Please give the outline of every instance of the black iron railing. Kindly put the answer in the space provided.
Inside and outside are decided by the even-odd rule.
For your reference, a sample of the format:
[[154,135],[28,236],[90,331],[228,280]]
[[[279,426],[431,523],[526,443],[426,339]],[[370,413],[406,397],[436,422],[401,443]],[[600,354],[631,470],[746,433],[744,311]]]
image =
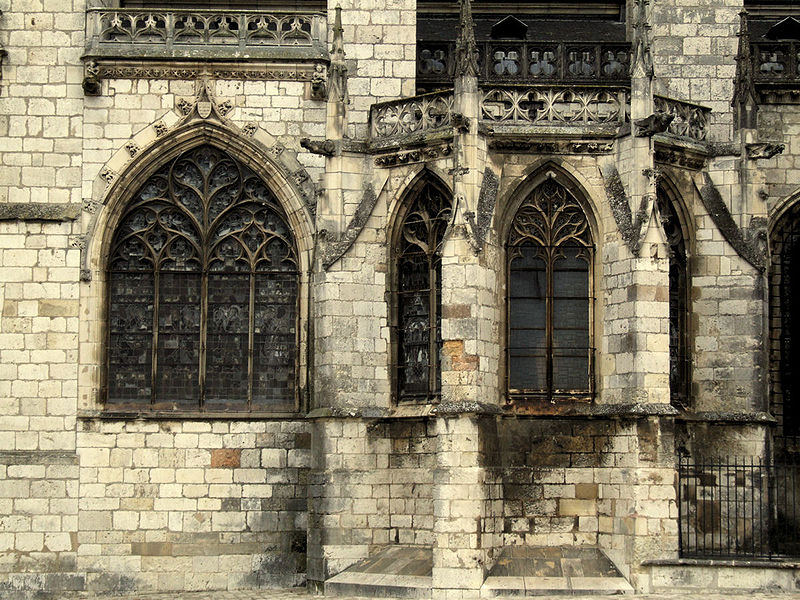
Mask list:
[[681,556],[695,558],[726,558],[775,559],[800,556],[800,464],[769,464],[758,457],[729,458],[696,460],[685,458],[680,461],[678,473],[679,535]]

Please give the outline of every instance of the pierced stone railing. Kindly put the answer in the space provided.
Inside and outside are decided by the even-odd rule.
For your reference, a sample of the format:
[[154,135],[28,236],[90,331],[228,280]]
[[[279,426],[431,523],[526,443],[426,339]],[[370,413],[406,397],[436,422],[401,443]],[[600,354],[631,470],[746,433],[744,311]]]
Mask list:
[[576,126],[614,124],[619,125],[629,120],[629,91],[624,88],[575,87],[557,86],[539,87],[523,86],[500,86],[481,89],[481,114],[483,120],[498,123],[524,125],[559,125]]
[[327,24],[325,16],[320,14],[258,13],[244,11],[121,9],[92,8],[87,10],[87,54],[94,56],[112,55],[116,56],[169,57],[184,56],[190,58],[238,57],[244,55],[257,57],[260,49],[310,47],[325,50]]
[[786,83],[798,83],[800,79],[800,43],[794,42],[761,42],[751,44],[751,52],[753,59],[753,72],[755,81],[759,83],[781,84]]
[[[627,43],[537,42],[508,42],[486,42],[478,44],[479,80],[488,83],[537,83],[558,82],[609,83],[629,80],[631,45]],[[453,81],[455,68],[455,42],[432,42],[420,41],[417,45],[417,84],[422,87]]]
[[370,111],[370,129],[372,138],[388,138],[420,133],[452,125],[453,97],[452,90],[444,92],[430,93],[394,101],[373,104]]
[[706,141],[708,133],[709,121],[711,109],[683,101],[657,96],[654,98],[655,110],[673,115],[674,117],[669,127],[668,132],[674,135],[698,141]]

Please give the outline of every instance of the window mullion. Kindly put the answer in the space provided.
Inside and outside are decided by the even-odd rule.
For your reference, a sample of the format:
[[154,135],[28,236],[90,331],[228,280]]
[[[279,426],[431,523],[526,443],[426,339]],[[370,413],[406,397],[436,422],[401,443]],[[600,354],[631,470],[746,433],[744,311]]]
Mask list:
[[208,269],[204,266],[201,277],[200,304],[200,338],[199,361],[199,368],[198,372],[200,393],[199,398],[199,408],[202,409],[205,403],[206,383],[206,361],[207,332],[208,322],[207,316],[208,308]]
[[248,410],[252,410],[253,398],[254,358],[254,338],[255,334],[254,330],[255,320],[255,272],[251,269],[249,281],[250,285],[249,294],[249,313],[248,336],[248,371],[247,369],[248,383],[247,402]]
[[544,248],[546,259],[546,276],[545,309],[546,321],[545,325],[546,331],[545,336],[546,342],[546,378],[547,394],[548,400],[552,401],[553,397],[553,298],[554,294],[553,289],[553,258],[554,250],[550,245]]
[[428,269],[429,289],[428,293],[429,307],[429,329],[428,344],[429,348],[428,369],[429,374],[428,381],[428,395],[432,397],[437,388],[438,342],[437,338],[438,334],[438,304],[437,299],[439,287],[439,282],[437,276],[436,261],[435,254],[428,254]]
[[153,405],[156,399],[156,394],[158,371],[158,349],[159,327],[160,295],[160,271],[158,265],[154,269],[153,293],[154,297],[153,308],[153,331],[151,355],[151,393],[150,404]]

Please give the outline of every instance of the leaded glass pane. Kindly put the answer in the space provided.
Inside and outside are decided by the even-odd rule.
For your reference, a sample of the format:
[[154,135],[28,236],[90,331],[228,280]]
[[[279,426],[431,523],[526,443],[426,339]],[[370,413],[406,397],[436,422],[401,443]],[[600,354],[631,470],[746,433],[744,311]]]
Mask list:
[[116,231],[109,259],[109,300],[108,402],[148,402],[155,408],[205,408],[211,410],[253,410],[294,410],[297,345],[297,252],[285,215],[273,194],[256,174],[221,150],[207,144],[186,152],[154,173],[135,194]]
[[109,371],[108,383],[109,397],[118,402],[150,402],[151,392],[153,325],[153,274],[149,272],[134,272],[130,273],[112,273],[109,282],[110,293],[116,300],[111,306],[109,318],[110,340],[108,351]]
[[208,278],[208,315],[206,353],[206,403],[209,408],[246,408],[249,385],[250,277],[246,274],[218,273],[213,271]]
[[268,406],[274,410],[292,410],[294,405],[295,386],[294,359],[297,340],[296,319],[298,284],[297,279],[293,274],[273,273],[256,275],[254,334],[254,366],[253,403],[263,406]]
[[199,388],[200,324],[201,275],[197,273],[184,273],[160,272],[157,354],[158,368],[155,398],[157,403],[173,403],[189,407],[196,404]]

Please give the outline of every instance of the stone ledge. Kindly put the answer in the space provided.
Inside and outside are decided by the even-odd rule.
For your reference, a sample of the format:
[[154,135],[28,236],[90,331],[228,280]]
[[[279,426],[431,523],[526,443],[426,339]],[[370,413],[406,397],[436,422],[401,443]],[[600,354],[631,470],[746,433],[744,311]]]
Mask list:
[[777,423],[776,418],[767,412],[755,412],[751,413],[743,412],[708,411],[680,414],[675,420],[687,422],[701,422],[724,423],[736,424],[747,423],[754,423],[773,424]]
[[83,409],[78,411],[77,415],[79,419],[88,420],[157,420],[180,421],[203,420],[238,420],[242,421],[271,420],[303,420],[303,415],[299,413],[274,413],[252,412],[211,412],[189,411],[162,411],[132,410],[89,410]]
[[794,569],[800,568],[800,560],[777,559],[773,560],[753,559],[710,559],[688,558],[679,558],[675,559],[653,559],[642,561],[642,566],[693,566],[712,567],[765,568]]
[[80,205],[75,203],[61,204],[55,204],[31,202],[29,203],[0,203],[0,221],[18,220],[29,221],[71,221],[76,219],[80,214],[81,209]]
[[25,450],[18,450],[16,451],[0,451],[0,464],[9,465],[49,465],[53,464],[72,465],[78,465],[78,454],[74,451]]
[[547,418],[596,418],[600,419],[631,418],[636,419],[654,416],[674,417],[680,413],[677,409],[668,404],[591,404],[583,402],[576,402],[571,404],[553,405],[551,410],[538,406],[533,407],[517,406],[511,406],[505,407],[504,415],[516,418],[526,417]]

